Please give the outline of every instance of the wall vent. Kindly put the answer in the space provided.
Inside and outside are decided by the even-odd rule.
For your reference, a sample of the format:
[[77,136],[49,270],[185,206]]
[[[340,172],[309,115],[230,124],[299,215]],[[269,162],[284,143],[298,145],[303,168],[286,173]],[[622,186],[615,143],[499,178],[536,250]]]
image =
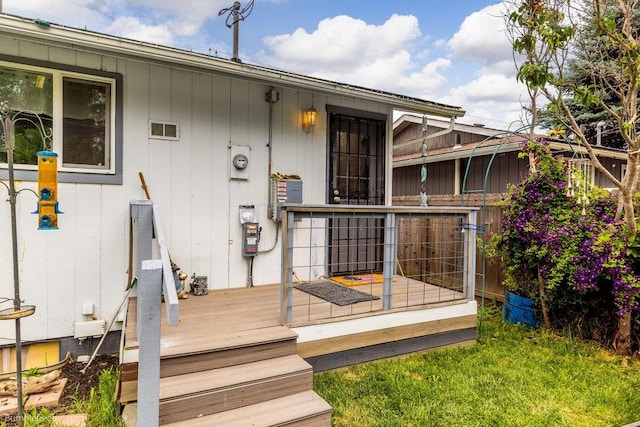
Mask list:
[[177,122],[157,121],[153,120],[149,122],[149,138],[153,139],[174,140],[179,140],[180,136],[179,128],[179,124]]

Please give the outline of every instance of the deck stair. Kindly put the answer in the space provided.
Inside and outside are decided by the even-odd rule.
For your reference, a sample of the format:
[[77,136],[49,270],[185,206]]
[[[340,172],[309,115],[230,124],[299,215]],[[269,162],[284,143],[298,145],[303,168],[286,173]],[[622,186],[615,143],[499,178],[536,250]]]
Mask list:
[[[263,426],[331,426],[331,407],[312,390],[313,368],[296,353],[296,334],[288,328],[275,324],[255,324],[248,330],[245,321],[240,328],[228,324],[221,328],[209,328],[205,324],[193,330],[186,315],[189,306],[181,304],[181,324],[170,329],[162,326],[159,417],[161,425],[190,426],[238,426],[242,425]],[[137,397],[137,364],[135,360],[136,344],[130,323],[126,330],[127,335],[121,372],[120,401],[125,407],[126,420],[134,413]],[[130,311],[127,316],[128,322],[135,319]],[[184,333],[175,332],[180,328],[185,328]]]

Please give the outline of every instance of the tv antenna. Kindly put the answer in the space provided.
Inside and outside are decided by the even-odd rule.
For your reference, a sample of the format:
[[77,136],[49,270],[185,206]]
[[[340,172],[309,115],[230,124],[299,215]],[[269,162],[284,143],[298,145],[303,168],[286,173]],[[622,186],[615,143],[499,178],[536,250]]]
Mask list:
[[243,9],[239,1],[235,1],[231,7],[221,9],[218,14],[220,16],[227,14],[227,17],[225,23],[228,28],[233,28],[233,54],[231,61],[240,63],[241,61],[238,56],[239,26],[239,22],[245,20],[251,13],[253,9],[254,0],[251,0]]

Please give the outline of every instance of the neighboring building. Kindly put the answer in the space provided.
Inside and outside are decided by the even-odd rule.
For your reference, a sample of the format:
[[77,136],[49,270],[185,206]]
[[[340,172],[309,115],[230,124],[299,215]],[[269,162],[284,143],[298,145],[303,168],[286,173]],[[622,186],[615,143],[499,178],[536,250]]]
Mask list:
[[[529,161],[518,157],[525,137],[523,129],[520,133],[488,128],[481,125],[467,125],[435,118],[405,114],[394,121],[393,180],[393,203],[399,205],[419,205],[422,182],[421,170],[424,164],[427,170],[426,191],[427,204],[431,206],[452,205],[475,206],[485,208],[478,218],[485,218],[479,226],[490,234],[500,230],[501,222],[500,209],[494,205],[504,198],[509,185],[519,183],[529,172]],[[535,135],[534,139],[548,139],[552,150],[571,160],[590,177],[591,182],[603,188],[612,189],[612,183],[601,173],[595,170],[584,149],[544,135]],[[595,146],[595,150],[601,163],[616,177],[621,178],[626,170],[627,151]],[[485,275],[486,279],[485,288],[486,295],[492,298],[501,299],[504,293],[500,266],[494,263],[488,265]],[[426,135],[426,156],[422,155],[421,148]],[[482,273],[482,261],[479,254],[478,272]],[[475,292],[483,292],[479,283]]]
[[[423,117],[406,114],[394,121],[393,188],[393,197],[397,201],[419,197],[421,187],[421,166],[427,164],[427,196],[435,206],[455,195],[486,194],[493,198],[506,192],[508,185],[517,183],[527,175],[529,169],[528,160],[518,158],[524,135],[509,131],[487,128],[481,125],[468,125],[448,122],[441,119],[427,118],[426,122],[427,148],[426,157],[422,157],[421,149],[423,138]],[[595,147],[602,164],[615,176],[621,178],[626,166],[627,153],[623,150]],[[552,150],[582,165],[591,163],[584,149],[539,134],[534,137],[550,140]],[[612,188],[612,183],[604,176],[592,168],[593,183],[603,188]]]
[[[207,277],[210,289],[246,287],[249,279],[256,285],[281,282],[279,227],[272,219],[271,174],[298,175],[303,183],[300,196],[304,204],[337,203],[391,205],[393,120],[394,109],[450,119],[464,115],[460,108],[150,44],[0,14],[0,96],[9,100],[10,111],[29,110],[20,117],[34,119],[38,113],[52,137],[43,148],[30,123],[17,126],[16,180],[19,189],[38,190],[35,152],[45,148],[59,153],[58,170],[58,230],[38,230],[35,195],[21,191],[17,202],[21,298],[37,307],[34,315],[23,320],[22,339],[26,341],[61,340],[68,344],[97,334],[86,322],[103,321],[116,313],[129,277],[129,200],[146,198],[138,174],[143,173],[151,199],[159,206],[172,258],[184,271]],[[260,254],[251,264],[252,273],[243,254],[239,206],[254,205],[261,229]],[[6,273],[0,287],[0,296],[13,296],[9,203],[0,204],[0,270]],[[13,322],[0,322],[0,346],[14,344]],[[314,125],[303,126],[304,114],[312,108],[318,112]],[[6,154],[0,158],[0,180],[7,181]],[[362,168],[344,168],[366,158]]]

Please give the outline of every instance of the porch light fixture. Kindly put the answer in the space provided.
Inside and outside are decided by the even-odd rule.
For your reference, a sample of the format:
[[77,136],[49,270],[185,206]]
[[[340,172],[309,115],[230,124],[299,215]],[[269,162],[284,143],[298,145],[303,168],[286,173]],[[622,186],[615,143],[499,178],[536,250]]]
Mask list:
[[315,126],[318,112],[312,106],[308,109],[303,112],[302,128],[305,133],[310,133]]

